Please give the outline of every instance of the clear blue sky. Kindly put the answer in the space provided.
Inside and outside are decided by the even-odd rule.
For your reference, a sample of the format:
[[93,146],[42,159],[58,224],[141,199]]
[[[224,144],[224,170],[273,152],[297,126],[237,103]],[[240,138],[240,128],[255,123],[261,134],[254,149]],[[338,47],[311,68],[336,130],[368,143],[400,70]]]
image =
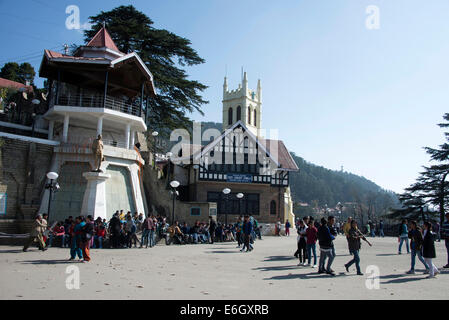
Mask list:
[[[205,64],[188,69],[191,77],[209,86],[203,97],[211,102],[204,107],[205,116],[191,115],[197,121],[221,121],[222,84],[226,66],[230,88],[236,88],[240,80],[242,65],[248,73],[250,87],[255,89],[258,77],[262,80],[263,98],[263,127],[267,129],[279,129],[279,135],[289,149],[309,161],[335,170],[344,169],[372,180],[387,189],[399,192],[415,180],[422,165],[427,164],[428,157],[422,147],[440,145],[443,141],[443,131],[435,125],[440,122],[449,102],[449,0],[395,0],[284,0],[280,1],[242,0],[205,0],[97,1],[52,1],[48,0],[10,1],[0,0],[0,30],[1,35],[0,62],[20,60],[32,62],[37,72],[43,48],[59,48],[65,43],[83,43],[81,32],[65,29],[66,7],[73,4],[79,6],[82,23],[87,21],[88,16],[109,10],[121,4],[132,4],[151,18],[157,28],[164,28],[191,40],[193,48],[206,60]],[[377,5],[380,10],[380,30],[368,30],[365,26],[367,5]]]

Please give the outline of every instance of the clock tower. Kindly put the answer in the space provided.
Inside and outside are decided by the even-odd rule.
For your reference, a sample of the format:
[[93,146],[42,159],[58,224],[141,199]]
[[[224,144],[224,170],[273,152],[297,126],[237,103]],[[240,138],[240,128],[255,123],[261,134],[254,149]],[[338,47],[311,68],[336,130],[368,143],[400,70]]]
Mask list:
[[249,130],[256,136],[260,136],[261,121],[262,113],[262,92],[260,78],[258,81],[257,90],[255,91],[248,88],[248,83],[247,74],[245,71],[243,78],[242,84],[239,84],[238,88],[234,90],[228,90],[227,77],[224,78],[223,91],[223,130],[228,129],[238,121],[241,120]]

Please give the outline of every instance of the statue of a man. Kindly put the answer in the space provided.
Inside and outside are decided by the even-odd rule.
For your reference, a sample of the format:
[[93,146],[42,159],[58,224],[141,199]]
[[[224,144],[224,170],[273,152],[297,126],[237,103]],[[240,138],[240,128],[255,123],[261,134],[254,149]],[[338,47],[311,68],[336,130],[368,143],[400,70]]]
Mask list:
[[92,146],[92,152],[94,156],[95,162],[95,168],[93,171],[97,172],[101,172],[102,170],[100,169],[101,165],[101,162],[104,161],[103,148],[104,148],[102,138],[103,137],[99,134],[97,138],[93,141]]

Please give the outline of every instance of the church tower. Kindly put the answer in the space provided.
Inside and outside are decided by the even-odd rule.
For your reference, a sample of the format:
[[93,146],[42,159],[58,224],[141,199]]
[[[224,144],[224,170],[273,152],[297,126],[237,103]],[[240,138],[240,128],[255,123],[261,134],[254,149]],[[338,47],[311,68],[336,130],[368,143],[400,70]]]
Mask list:
[[228,129],[238,121],[241,120],[245,125],[254,135],[259,136],[259,131],[261,128],[262,106],[262,93],[260,80],[258,79],[257,90],[255,91],[248,88],[248,83],[247,74],[245,71],[242,83],[238,87],[237,89],[229,91],[226,77],[224,78],[223,91],[223,130]]

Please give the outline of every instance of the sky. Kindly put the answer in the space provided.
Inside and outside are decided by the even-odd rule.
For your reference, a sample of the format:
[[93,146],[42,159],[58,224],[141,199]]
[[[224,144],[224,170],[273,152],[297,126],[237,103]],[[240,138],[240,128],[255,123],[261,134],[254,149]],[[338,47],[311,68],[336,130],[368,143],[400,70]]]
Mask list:
[[[209,103],[203,107],[205,116],[196,113],[189,115],[196,121],[222,121],[222,90],[224,75],[228,76],[229,89],[236,89],[241,80],[241,69],[247,71],[250,89],[256,89],[257,80],[261,78],[263,102],[262,125],[265,130],[277,129],[279,137],[289,149],[310,162],[335,170],[343,169],[370,179],[385,189],[401,192],[416,179],[423,166],[430,164],[424,146],[436,147],[444,142],[443,130],[438,127],[449,101],[449,1],[445,0],[384,0],[204,0],[88,1],[43,0],[13,1],[0,0],[0,66],[9,61],[30,62],[38,72],[44,49],[62,50],[63,44],[84,44],[82,30],[66,29],[67,7],[74,4],[79,8],[81,25],[88,21],[88,17],[121,5],[132,4],[152,19],[155,28],[166,29],[190,40],[193,47],[206,62],[187,69],[191,79],[198,80],[209,87],[202,94]],[[375,6],[379,15],[374,15],[369,6]],[[42,85],[43,79],[36,78],[36,84]]]

